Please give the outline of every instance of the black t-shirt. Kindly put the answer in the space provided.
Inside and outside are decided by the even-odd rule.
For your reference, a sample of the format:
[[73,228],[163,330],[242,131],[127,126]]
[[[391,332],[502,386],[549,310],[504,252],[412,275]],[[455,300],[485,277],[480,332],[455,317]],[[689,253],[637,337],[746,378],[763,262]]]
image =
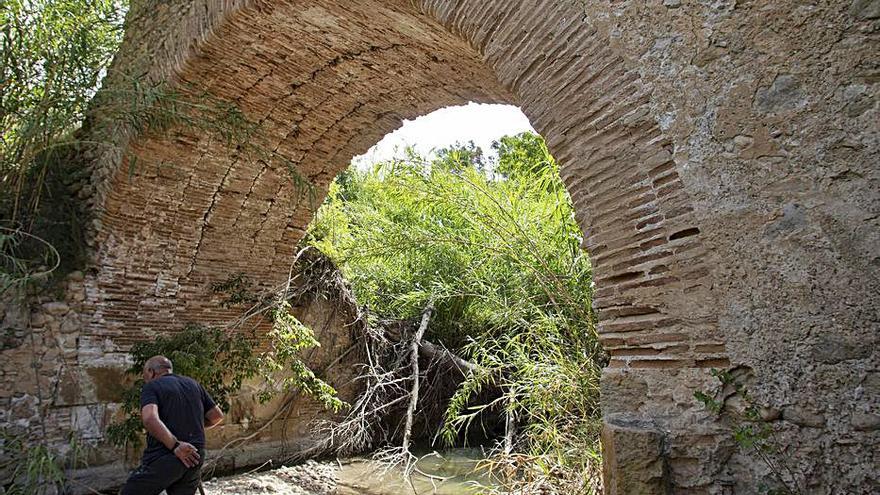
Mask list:
[[[180,442],[189,442],[199,449],[205,448],[205,439],[204,420],[206,412],[214,408],[215,404],[203,387],[196,381],[188,377],[171,374],[154,379],[142,387],[140,403],[141,408],[149,404],[157,404],[159,417]],[[147,463],[168,453],[168,449],[147,432],[147,443],[142,460]]]

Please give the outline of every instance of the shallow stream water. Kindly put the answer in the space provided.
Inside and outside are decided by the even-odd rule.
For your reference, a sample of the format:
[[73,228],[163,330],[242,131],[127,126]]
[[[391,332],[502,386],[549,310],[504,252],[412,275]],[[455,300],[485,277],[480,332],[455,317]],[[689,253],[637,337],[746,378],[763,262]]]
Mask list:
[[[432,480],[419,474],[413,474],[412,481],[417,495],[435,494],[440,495],[472,495],[479,491],[477,483],[490,484],[487,477],[472,473],[478,462],[485,457],[480,449],[451,449],[440,452],[439,455],[429,455],[421,457],[417,465],[420,471],[445,480]],[[413,495],[413,490],[409,483],[401,475],[400,469],[385,473],[381,465],[368,458],[354,458],[341,461],[341,468],[338,473],[336,495]]]

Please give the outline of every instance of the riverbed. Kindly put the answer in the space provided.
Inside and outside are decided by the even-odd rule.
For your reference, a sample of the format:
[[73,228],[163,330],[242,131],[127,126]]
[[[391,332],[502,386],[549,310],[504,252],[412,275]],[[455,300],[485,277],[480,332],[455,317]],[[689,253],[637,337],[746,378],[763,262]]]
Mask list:
[[481,449],[451,449],[442,452],[425,454],[420,457],[416,467],[425,475],[416,473],[411,477],[412,485],[403,477],[400,469],[387,470],[385,466],[368,457],[358,457],[341,460],[321,462],[309,461],[299,465],[281,467],[264,471],[243,474],[206,481],[204,485],[206,495],[272,494],[280,495],[414,495],[413,486],[417,495],[473,495],[479,491],[479,484],[487,484],[489,479],[474,472],[478,462],[484,457]]

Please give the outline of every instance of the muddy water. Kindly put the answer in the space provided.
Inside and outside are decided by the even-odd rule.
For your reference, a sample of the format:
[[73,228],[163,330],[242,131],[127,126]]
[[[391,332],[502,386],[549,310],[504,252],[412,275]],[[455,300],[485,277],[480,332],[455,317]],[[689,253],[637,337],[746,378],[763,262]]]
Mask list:
[[[439,495],[472,495],[479,491],[475,483],[489,484],[489,480],[483,476],[472,474],[477,463],[484,457],[481,449],[450,449],[442,452],[436,456],[422,457],[417,465],[419,470],[429,475],[446,479],[442,481],[435,480],[433,484],[430,479],[418,474],[413,474],[412,481],[418,495],[434,494]],[[368,458],[355,458],[342,461],[341,468],[338,472],[336,495],[413,495],[413,490],[409,483],[403,479],[399,470],[383,473],[382,467]]]

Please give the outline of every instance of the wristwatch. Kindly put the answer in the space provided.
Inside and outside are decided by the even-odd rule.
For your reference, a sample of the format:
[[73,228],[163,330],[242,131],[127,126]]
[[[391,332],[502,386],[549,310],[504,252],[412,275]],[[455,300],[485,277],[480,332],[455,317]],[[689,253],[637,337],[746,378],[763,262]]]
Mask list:
[[180,442],[176,440],[171,450],[173,454],[180,445]]

